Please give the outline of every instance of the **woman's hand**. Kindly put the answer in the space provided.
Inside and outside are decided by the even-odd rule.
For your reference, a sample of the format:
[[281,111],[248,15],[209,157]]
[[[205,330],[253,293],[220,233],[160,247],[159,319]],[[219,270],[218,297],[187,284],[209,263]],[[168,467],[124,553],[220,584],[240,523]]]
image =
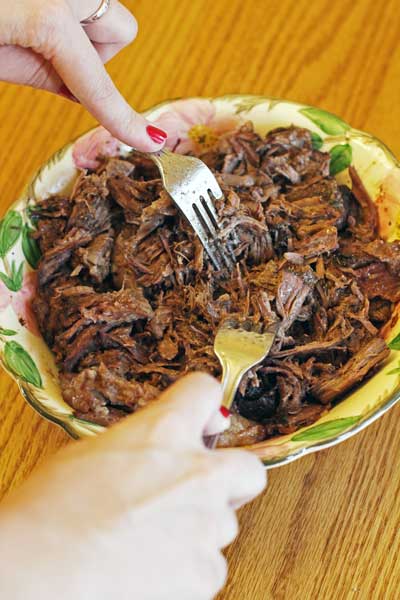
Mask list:
[[220,550],[236,537],[237,525],[234,509],[261,492],[265,485],[265,470],[255,456],[240,450],[207,451],[202,442],[202,432],[221,404],[221,386],[214,379],[202,374],[193,374],[175,384],[150,406],[96,438],[70,445],[36,473],[17,493],[10,497],[0,512],[0,597],[10,600],[52,599],[119,600],[209,600],[223,586],[227,566]]
[[118,0],[112,0],[108,11],[99,21],[83,28],[80,22],[94,13],[100,5],[100,0],[14,0],[0,3],[0,80],[28,85],[77,99],[93,114],[96,119],[118,139],[143,151],[157,151],[164,145],[167,134],[151,125],[146,119],[132,109],[120,94],[102,65],[135,38],[137,31],[137,23],[129,11]]

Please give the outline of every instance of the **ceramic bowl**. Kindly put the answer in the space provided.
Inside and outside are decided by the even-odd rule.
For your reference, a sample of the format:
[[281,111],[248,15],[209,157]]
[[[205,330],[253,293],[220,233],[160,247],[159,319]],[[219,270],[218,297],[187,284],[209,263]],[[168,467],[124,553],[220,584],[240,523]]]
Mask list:
[[[36,268],[40,256],[37,246],[30,238],[30,207],[51,194],[70,191],[80,170],[95,167],[97,155],[127,155],[129,148],[115,140],[103,128],[95,128],[61,149],[40,168],[14,205],[8,211],[0,224],[0,358],[4,367],[15,379],[28,403],[43,416],[64,428],[74,438],[94,435],[102,431],[102,427],[75,417],[70,407],[63,401],[58,381],[57,369],[52,355],[38,331],[30,304],[36,289]],[[251,95],[231,95],[217,98],[198,98],[168,101],[150,109],[145,114],[153,121],[177,134],[169,140],[173,146],[179,140],[178,152],[183,152],[212,144],[220,134],[248,120],[253,122],[256,130],[262,135],[274,128],[293,124],[311,130],[315,147],[331,152],[336,177],[342,182],[349,182],[348,165],[354,165],[379,212],[381,235],[389,241],[400,237],[400,165],[386,146],[373,136],[354,129],[334,115],[319,109],[286,101]],[[338,443],[362,430],[396,403],[400,396],[400,352],[392,350],[388,361],[376,374],[326,413],[315,423],[292,434],[274,438],[250,447],[269,467],[277,466]],[[384,331],[385,339],[392,341],[400,333],[400,324],[394,318]]]

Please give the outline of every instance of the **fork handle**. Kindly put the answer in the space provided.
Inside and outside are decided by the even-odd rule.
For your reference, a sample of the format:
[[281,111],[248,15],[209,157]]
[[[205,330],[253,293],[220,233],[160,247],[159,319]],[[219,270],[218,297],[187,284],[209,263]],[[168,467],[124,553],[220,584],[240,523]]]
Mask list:
[[[223,368],[222,378],[223,392],[223,399],[221,407],[230,412],[231,407],[241,380],[244,374],[249,369],[235,368],[229,363],[224,361],[222,364]],[[220,433],[219,431],[218,433],[203,437],[203,441],[205,446],[210,449],[214,449],[216,447]]]

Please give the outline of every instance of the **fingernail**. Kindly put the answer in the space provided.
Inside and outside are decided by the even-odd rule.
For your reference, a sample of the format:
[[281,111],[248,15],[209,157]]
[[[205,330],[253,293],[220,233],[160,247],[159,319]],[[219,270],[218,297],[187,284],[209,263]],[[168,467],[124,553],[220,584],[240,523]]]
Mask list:
[[65,85],[63,85],[58,92],[58,95],[62,96],[74,102],[79,103],[81,103],[79,101],[70,91]]
[[220,412],[224,418],[228,418],[230,415],[230,410],[223,406],[220,407]]
[[149,136],[154,142],[160,144],[164,142],[168,136],[166,132],[154,126],[150,125],[146,127],[146,129]]

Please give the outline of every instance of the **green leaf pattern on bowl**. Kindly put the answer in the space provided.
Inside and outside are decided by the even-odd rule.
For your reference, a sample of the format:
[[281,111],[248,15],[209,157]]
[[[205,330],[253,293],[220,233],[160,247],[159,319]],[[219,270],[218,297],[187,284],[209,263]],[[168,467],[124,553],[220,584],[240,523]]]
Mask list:
[[396,375],[394,374],[399,375],[400,373],[400,367],[397,367],[387,372],[387,375]]
[[314,426],[299,433],[290,438],[294,442],[315,441],[322,440],[333,437],[347,430],[359,421],[361,417],[359,414],[358,416],[354,416],[327,421],[319,425]]
[[3,336],[12,336],[17,335],[17,332],[14,330],[9,329],[5,329],[0,327],[0,337]]
[[22,224],[22,218],[21,214],[14,210],[10,210],[1,222],[0,229],[0,257],[4,258],[18,240],[21,234]]
[[11,261],[11,267],[10,274],[8,275],[0,271],[0,278],[9,290],[13,292],[16,292],[20,290],[22,286],[23,276],[23,271],[24,265],[22,262],[17,269],[15,261]]
[[42,379],[37,367],[33,359],[23,347],[22,345],[15,341],[7,341],[4,346],[4,361],[6,366],[12,373],[26,382],[40,388],[42,387]]
[[330,174],[334,176],[346,169],[351,165],[352,159],[352,148],[350,144],[340,144],[332,147],[330,150],[331,159],[330,164]]
[[396,337],[391,340],[388,344],[389,348],[393,350],[400,350],[400,335],[399,333]]
[[342,135],[350,130],[350,126],[344,121],[332,113],[319,109],[311,107],[299,109],[299,112],[305,116],[316,125],[325,133],[334,136]]
[[38,245],[35,239],[32,238],[31,233],[35,230],[27,223],[25,223],[22,232],[22,249],[24,256],[29,264],[33,269],[37,268],[41,255]]
[[324,142],[320,135],[314,132],[311,132],[311,135],[312,145],[315,151],[316,150],[320,150],[322,147]]

